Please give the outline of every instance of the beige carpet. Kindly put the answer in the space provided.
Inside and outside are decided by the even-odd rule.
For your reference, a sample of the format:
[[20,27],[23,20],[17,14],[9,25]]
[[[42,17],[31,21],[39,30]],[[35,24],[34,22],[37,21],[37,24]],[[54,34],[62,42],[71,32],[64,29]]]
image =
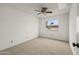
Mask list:
[[67,42],[59,41],[51,39],[43,38],[38,38],[31,40],[27,42],[21,44],[11,48],[9,48],[1,52],[9,52],[6,54],[17,55],[71,55],[72,53],[68,43]]

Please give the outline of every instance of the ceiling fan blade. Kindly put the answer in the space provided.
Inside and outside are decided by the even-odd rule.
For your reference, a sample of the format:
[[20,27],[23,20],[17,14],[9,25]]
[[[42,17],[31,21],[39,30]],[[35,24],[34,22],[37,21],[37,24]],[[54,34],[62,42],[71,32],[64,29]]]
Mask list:
[[52,11],[46,11],[46,13],[52,13]]
[[42,13],[38,13],[37,15],[41,14]]
[[42,11],[36,10],[34,11],[40,12]]

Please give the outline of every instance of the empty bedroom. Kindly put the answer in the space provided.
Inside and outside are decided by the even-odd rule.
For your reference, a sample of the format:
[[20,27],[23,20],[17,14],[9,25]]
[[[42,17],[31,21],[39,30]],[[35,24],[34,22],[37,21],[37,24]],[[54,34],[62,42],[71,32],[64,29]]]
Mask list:
[[[72,7],[71,9],[72,4],[70,3],[3,3],[1,4],[0,5],[0,55],[72,55],[73,53],[72,49],[69,42],[70,42],[69,37],[69,19],[73,17],[70,17],[72,12]],[[75,15],[74,12],[73,14]]]

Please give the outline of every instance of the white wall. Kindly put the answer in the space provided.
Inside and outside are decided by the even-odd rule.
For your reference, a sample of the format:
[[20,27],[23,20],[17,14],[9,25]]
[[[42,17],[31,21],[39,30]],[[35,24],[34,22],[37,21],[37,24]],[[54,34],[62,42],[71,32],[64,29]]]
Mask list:
[[76,32],[79,33],[79,17],[77,17],[76,22]]
[[76,54],[76,51],[72,44],[72,43],[76,43],[77,39],[76,41],[76,22],[77,10],[77,5],[76,4],[72,4],[71,8],[70,9],[69,22],[69,40],[70,44],[73,54]]
[[[64,13],[66,14],[62,14],[54,17],[57,17],[59,21],[59,30],[57,31],[51,31],[46,28],[46,20],[47,22],[48,18],[40,18],[40,21],[39,19],[40,23],[39,22],[40,26],[40,36],[51,38],[57,39],[60,40],[68,41],[69,39],[69,17],[68,19],[69,14],[68,13]],[[53,18],[53,17],[52,16],[52,18]]]
[[[33,39],[37,37],[38,37],[38,28],[39,22],[38,24],[38,19],[31,15],[19,10],[20,9],[11,8],[13,7],[9,6],[3,5],[5,6],[0,5],[0,50],[13,46],[23,42],[26,41]],[[11,40],[13,40],[13,43],[11,43]]]
[[[77,42],[79,45],[79,4],[77,4],[77,13],[76,24],[76,30]],[[79,56],[79,48],[76,49],[76,54],[78,54]]]
[[[79,15],[76,20],[76,33],[77,39],[76,40],[79,45]],[[79,56],[79,48],[76,49],[76,54],[78,54]]]

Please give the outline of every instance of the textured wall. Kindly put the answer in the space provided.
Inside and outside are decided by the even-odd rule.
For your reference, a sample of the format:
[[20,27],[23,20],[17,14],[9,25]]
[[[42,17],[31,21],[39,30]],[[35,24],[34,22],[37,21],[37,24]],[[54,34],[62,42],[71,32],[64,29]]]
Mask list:
[[[20,9],[13,8],[10,6],[5,6],[7,5],[2,6],[1,4],[0,9],[0,50],[13,46],[28,40],[30,40],[34,38],[38,37],[38,19],[31,15],[19,10]],[[10,42],[13,41],[13,43]]]
[[69,16],[68,18],[69,14],[67,13],[63,14],[61,14],[57,16],[51,18],[51,19],[56,18],[58,19],[59,23],[59,30],[57,31],[52,31],[47,29],[46,26],[46,21],[50,19],[48,18],[40,18],[39,22],[40,21],[39,25],[40,23],[40,36],[51,38],[57,39],[60,40],[68,41],[69,39]]

